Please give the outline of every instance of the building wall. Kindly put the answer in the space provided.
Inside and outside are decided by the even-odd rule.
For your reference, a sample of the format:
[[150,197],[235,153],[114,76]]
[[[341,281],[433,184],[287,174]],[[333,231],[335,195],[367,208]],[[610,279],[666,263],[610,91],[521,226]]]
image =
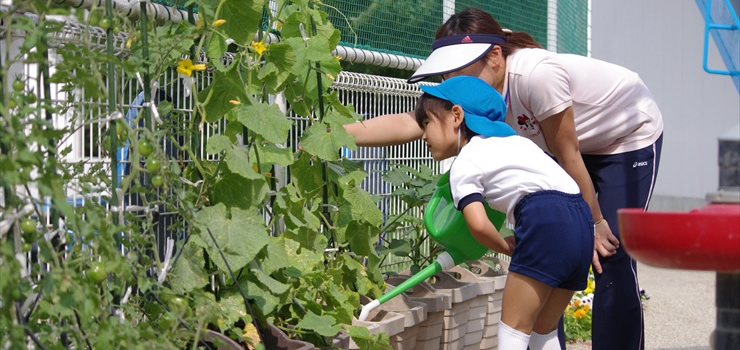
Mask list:
[[[650,88],[661,109],[665,123],[662,159],[650,210],[686,210],[703,205],[705,195],[718,190],[718,137],[726,133],[740,123],[740,96],[729,76],[707,74],[702,67],[702,57],[704,41],[704,20],[695,1],[691,0],[622,0],[618,1],[592,1],[591,51],[592,57],[619,64],[637,72]],[[709,68],[726,69],[713,42],[710,42]]]

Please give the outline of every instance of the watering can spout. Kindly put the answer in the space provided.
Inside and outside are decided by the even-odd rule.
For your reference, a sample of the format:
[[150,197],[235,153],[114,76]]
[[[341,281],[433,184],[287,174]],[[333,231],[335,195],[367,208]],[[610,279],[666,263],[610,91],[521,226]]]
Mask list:
[[431,277],[440,271],[447,270],[457,265],[452,256],[447,252],[442,252],[437,258],[434,263],[428,266],[385,294],[362,307],[360,315],[358,318],[359,321],[366,321],[371,311],[375,308],[398,295],[413,287]]

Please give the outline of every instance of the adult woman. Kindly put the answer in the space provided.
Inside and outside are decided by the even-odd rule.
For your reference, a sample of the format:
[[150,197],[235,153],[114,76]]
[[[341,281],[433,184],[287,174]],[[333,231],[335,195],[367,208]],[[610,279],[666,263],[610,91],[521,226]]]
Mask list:
[[[448,79],[459,74],[480,77],[505,96],[508,107],[506,120],[519,134],[530,138],[553,157],[577,183],[590,208],[596,225],[593,264],[596,276],[593,316],[593,349],[640,349],[644,348],[642,311],[635,263],[620,246],[616,214],[617,208],[636,207],[647,208],[658,167],[663,127],[662,116],[649,91],[636,74],[622,67],[582,56],[558,54],[543,50],[527,33],[506,31],[488,13],[475,9],[468,9],[451,17],[438,31],[433,53],[410,79],[410,84],[436,74]],[[380,116],[368,121],[344,126],[355,137],[358,145],[371,146],[399,144],[420,138],[422,134],[411,113]]]

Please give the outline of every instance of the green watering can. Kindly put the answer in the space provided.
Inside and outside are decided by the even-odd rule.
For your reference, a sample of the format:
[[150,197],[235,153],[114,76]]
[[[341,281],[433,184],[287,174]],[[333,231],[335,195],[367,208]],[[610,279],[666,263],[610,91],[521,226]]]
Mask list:
[[[441,253],[433,264],[428,266],[379,298],[362,307],[359,319],[361,321],[365,321],[369,315],[370,311],[389,300],[431,277],[440,271],[447,270],[463,262],[478,259],[487,253],[488,249],[473,238],[468,228],[462,212],[455,208],[451,193],[449,182],[449,171],[441,176],[437,182],[435,190],[423,215],[424,224],[430,237],[441,246],[445,247],[446,251]],[[500,230],[506,217],[503,213],[493,210],[484,202],[485,207],[489,220],[493,223],[497,230]]]

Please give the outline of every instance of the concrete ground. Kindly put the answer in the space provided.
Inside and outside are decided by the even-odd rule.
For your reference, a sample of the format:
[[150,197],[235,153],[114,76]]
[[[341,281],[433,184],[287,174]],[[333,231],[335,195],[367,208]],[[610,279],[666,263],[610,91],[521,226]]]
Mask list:
[[[716,321],[715,290],[715,272],[679,270],[657,268],[638,263],[638,272],[641,288],[645,290],[650,299],[645,302],[645,346],[646,350],[710,350],[709,343],[709,337],[715,326]],[[567,350],[582,350],[591,349],[590,344],[577,343],[567,345]]]

